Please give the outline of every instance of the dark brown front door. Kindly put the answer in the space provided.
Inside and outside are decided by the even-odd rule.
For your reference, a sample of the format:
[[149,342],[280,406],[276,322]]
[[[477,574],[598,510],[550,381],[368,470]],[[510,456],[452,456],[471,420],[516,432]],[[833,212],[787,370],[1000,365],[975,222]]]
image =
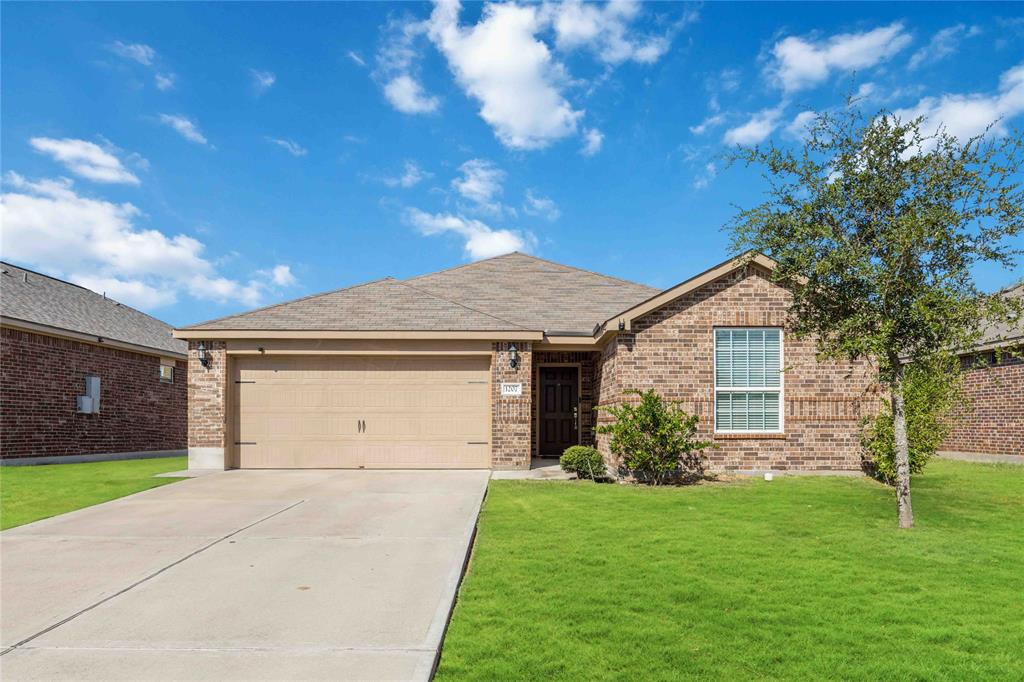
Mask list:
[[579,374],[579,367],[539,367],[539,455],[544,456],[560,456],[566,448],[579,443],[579,406],[578,402]]

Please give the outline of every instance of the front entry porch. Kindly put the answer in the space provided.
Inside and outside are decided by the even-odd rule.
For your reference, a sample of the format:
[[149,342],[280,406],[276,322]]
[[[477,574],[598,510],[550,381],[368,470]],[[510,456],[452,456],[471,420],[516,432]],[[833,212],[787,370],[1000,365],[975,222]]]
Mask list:
[[594,372],[598,357],[596,352],[542,352],[535,352],[533,372],[533,456],[549,462],[560,457],[566,448],[577,444],[590,445],[594,443],[594,418],[593,409],[595,402]]

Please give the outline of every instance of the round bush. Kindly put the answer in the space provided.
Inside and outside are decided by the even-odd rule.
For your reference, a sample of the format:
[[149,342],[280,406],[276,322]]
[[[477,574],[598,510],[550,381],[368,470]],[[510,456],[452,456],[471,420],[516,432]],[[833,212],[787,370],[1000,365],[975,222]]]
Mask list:
[[560,465],[563,471],[577,474],[578,478],[599,478],[604,477],[607,471],[604,459],[598,450],[592,447],[576,445],[566,449],[560,459]]

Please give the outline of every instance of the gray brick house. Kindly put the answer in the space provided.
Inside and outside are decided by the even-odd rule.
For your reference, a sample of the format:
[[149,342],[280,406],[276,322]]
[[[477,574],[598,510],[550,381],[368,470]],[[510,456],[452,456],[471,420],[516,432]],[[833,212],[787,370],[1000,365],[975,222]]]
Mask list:
[[569,444],[595,444],[607,454],[607,443],[595,435],[595,426],[608,416],[597,408],[629,399],[626,390],[654,388],[701,417],[701,431],[720,446],[709,453],[714,468],[727,469],[851,470],[860,468],[859,423],[865,408],[873,403],[871,369],[865,364],[819,362],[812,341],[795,339],[785,329],[790,293],[769,280],[773,262],[760,254],[734,258],[664,291],[517,253],[404,280],[384,279],[175,330],[175,336],[189,341],[189,465],[196,468],[527,468],[533,456],[558,456]]

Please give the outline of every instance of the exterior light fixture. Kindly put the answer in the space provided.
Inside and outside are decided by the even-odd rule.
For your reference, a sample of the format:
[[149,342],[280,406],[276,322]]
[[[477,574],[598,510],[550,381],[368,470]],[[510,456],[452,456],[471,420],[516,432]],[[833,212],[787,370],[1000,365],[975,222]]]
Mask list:
[[518,368],[519,362],[518,349],[515,343],[511,343],[508,348],[509,354],[509,363],[511,368],[514,369]]
[[198,353],[198,358],[202,366],[208,369],[211,364],[211,355],[202,340],[198,345],[197,349]]

